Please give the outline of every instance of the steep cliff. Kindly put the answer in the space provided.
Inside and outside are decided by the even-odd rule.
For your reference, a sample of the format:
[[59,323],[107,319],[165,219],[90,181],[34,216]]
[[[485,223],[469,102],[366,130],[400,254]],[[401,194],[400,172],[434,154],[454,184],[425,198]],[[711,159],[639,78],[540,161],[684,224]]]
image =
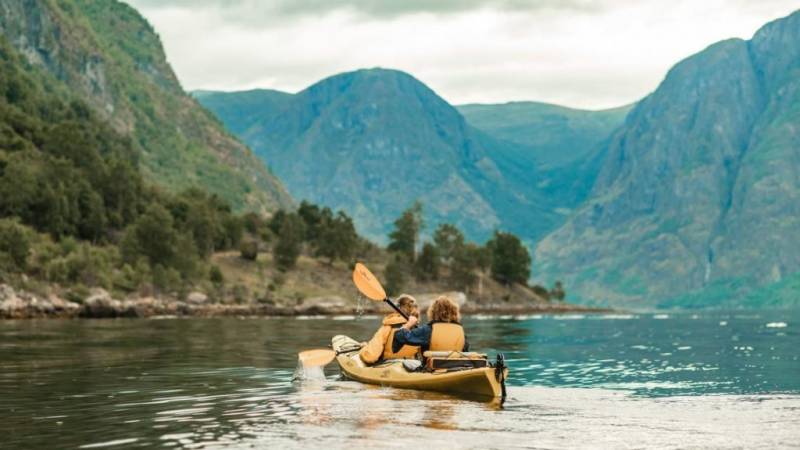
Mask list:
[[562,278],[587,301],[632,305],[697,306],[736,304],[758,295],[760,286],[796,279],[800,266],[800,112],[800,12],[763,26],[750,41],[734,39],[718,43],[676,65],[654,93],[642,100],[627,117],[625,125],[613,135],[588,202],[561,227],[537,245],[536,258],[543,279]]

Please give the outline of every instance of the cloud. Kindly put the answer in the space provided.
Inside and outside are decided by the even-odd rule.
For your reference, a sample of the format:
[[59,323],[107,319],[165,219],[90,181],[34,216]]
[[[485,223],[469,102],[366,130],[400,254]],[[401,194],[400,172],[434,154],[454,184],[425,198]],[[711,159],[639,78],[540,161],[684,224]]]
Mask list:
[[589,108],[610,107],[635,101],[654,89],[673,64],[719,40],[731,37],[749,38],[763,23],[792,12],[794,2],[781,0],[750,2],[742,0],[675,0],[667,6],[659,0],[554,1],[488,0],[431,1],[413,0],[379,2],[363,0],[309,1],[129,0],[151,21],[162,37],[170,61],[186,89],[234,90],[261,87],[294,92],[337,72],[378,66],[408,71],[452,103],[538,100]]
[[[316,16],[343,11],[350,12],[373,18],[390,18],[410,14],[428,13],[440,15],[454,14],[483,9],[491,9],[499,11],[527,12],[534,11],[599,11],[630,0],[593,1],[589,0],[403,0],[276,0],[269,1],[247,0],[234,1],[224,0],[134,0],[130,2],[144,9],[195,8],[212,9],[230,16],[239,17],[242,22],[249,23],[254,16],[262,20],[288,16]],[[251,14],[237,14],[246,11]]]

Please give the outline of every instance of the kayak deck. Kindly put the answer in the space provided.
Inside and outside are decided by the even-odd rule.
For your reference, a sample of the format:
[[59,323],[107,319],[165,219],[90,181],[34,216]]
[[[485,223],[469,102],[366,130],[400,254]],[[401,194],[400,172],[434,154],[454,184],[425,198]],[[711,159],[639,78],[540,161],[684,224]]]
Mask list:
[[346,336],[339,335],[332,338],[332,347],[338,354],[337,361],[344,375],[348,378],[365,383],[400,388],[463,394],[485,397],[501,397],[501,383],[496,379],[495,369],[490,367],[438,372],[410,372],[403,367],[402,360],[391,360],[371,366],[366,365],[361,359],[357,352],[358,342]]

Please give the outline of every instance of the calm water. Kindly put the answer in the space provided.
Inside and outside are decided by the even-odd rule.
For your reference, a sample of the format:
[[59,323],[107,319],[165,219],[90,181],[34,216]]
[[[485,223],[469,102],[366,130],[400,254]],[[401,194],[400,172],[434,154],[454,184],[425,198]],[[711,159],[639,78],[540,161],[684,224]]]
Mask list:
[[378,317],[323,319],[194,319],[0,322],[0,448],[302,448],[314,447],[481,448],[642,448],[763,448],[800,447],[800,312],[769,311],[728,313],[472,317],[465,321],[473,349],[490,352],[505,351],[512,369],[508,400],[503,407],[441,395],[368,386],[339,379],[335,365],[327,367],[326,378],[292,383],[298,350],[328,345],[330,336],[341,333],[365,340],[374,330]]

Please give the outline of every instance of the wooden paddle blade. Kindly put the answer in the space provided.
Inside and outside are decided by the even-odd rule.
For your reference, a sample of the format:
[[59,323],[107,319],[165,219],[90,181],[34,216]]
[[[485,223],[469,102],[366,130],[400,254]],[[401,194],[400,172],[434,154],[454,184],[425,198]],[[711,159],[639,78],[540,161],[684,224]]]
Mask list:
[[360,263],[356,263],[353,273],[353,280],[356,286],[361,293],[372,300],[377,301],[382,301],[387,298],[385,290],[375,276],[370,271],[367,267]]
[[330,363],[337,356],[335,351],[328,349],[316,349],[299,352],[298,357],[301,363],[305,368],[309,367],[324,366]]

